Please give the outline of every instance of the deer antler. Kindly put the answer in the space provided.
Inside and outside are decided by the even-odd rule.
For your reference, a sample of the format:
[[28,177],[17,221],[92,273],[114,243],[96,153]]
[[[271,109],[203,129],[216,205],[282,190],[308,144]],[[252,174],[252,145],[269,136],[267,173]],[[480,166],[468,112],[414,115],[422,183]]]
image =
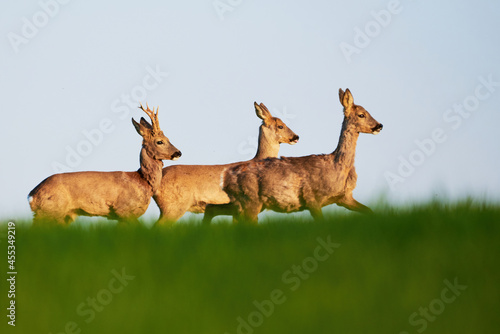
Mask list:
[[155,113],[154,108],[151,111],[147,103],[146,105],[146,109],[144,108],[142,104],[140,104],[140,108],[150,117],[152,125],[152,130],[154,134],[156,134],[160,133],[161,130],[159,125],[158,114],[159,107],[158,106]]

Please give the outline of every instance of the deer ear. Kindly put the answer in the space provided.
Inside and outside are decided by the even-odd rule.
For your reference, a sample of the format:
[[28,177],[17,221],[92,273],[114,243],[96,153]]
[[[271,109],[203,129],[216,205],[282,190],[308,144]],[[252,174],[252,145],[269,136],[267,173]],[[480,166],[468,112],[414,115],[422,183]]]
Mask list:
[[339,91],[339,100],[342,105],[343,103],[344,91],[340,88]]
[[152,130],[152,126],[145,118],[141,117],[140,122],[140,123],[143,127],[147,129]]
[[144,134],[143,127],[137,122],[132,118],[132,123],[134,126],[139,135],[144,136]]
[[339,91],[339,96],[341,104],[342,104],[346,109],[352,107],[354,104],[352,95],[349,89],[346,89],[346,91],[344,93],[341,88]]
[[272,116],[265,105],[262,102],[260,105],[255,102],[254,101],[255,112],[256,110],[256,115],[265,122],[272,118]]

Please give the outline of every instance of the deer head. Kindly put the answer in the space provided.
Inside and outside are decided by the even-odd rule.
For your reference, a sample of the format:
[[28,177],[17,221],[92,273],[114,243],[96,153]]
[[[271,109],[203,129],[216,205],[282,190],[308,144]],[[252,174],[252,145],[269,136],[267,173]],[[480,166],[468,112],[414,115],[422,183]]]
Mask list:
[[176,160],[181,156],[181,152],[176,147],[171,144],[169,140],[164,134],[160,128],[158,118],[158,112],[159,108],[158,106],[155,113],[154,108],[152,111],[147,104],[146,110],[141,104],[139,108],[143,110],[150,118],[151,124],[146,121],[142,116],[139,124],[132,117],[132,122],[136,130],[143,138],[143,146],[149,156],[156,160]]
[[292,130],[288,128],[286,124],[280,119],[276,117],[273,117],[265,105],[262,102],[260,105],[255,102],[254,103],[255,110],[258,117],[263,120],[263,124],[262,129],[267,132],[267,134],[273,137],[278,143],[287,143],[293,145],[297,143],[299,139],[299,136],[295,134]]
[[345,121],[347,121],[346,125],[351,129],[358,133],[370,133],[375,135],[379,133],[382,129],[383,125],[375,120],[362,106],[356,105],[354,104],[353,99],[351,92],[347,88],[345,92],[341,89],[339,89],[339,95],[340,103],[344,106],[344,110]]

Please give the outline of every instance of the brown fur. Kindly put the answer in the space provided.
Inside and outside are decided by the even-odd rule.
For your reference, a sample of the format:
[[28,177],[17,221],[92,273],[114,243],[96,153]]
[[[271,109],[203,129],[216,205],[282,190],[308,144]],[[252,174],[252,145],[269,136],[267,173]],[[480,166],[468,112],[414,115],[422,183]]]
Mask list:
[[[240,162],[231,164],[217,165],[182,165],[170,166],[163,169],[163,177],[159,191],[153,197],[160,209],[161,213],[160,218],[157,224],[173,223],[183,216],[186,212],[203,213],[209,204],[220,204],[229,203],[229,197],[221,188],[221,174],[227,168],[239,164]],[[272,116],[267,108],[262,104],[254,103],[256,115],[264,121],[260,127],[258,149],[256,155],[251,161],[278,156],[280,143],[288,143],[293,144],[297,142],[299,137],[278,118]],[[209,216],[215,216],[221,214],[233,214],[224,207],[218,207],[209,212]]]
[[230,197],[236,220],[241,221],[257,222],[258,215],[262,210],[267,209],[279,212],[289,212],[309,210],[312,216],[317,219],[322,218],[322,207],[334,203],[352,210],[367,213],[372,212],[369,208],[356,201],[352,195],[356,182],[357,177],[354,166],[356,144],[360,132],[377,134],[382,128],[382,124],[378,123],[363,107],[354,104],[351,92],[347,89],[345,93],[340,89],[339,94],[340,101],[344,108],[344,120],[338,146],[333,153],[325,155],[313,155],[301,157],[284,157],[244,163],[229,169],[224,173],[223,189]]
[[152,126],[142,117],[139,124],[132,119],[133,124],[137,131],[143,138],[140,160],[141,168],[135,172],[79,172],[55,174],[45,179],[29,193],[29,202],[34,215],[34,222],[36,223],[42,220],[51,220],[61,224],[70,224],[78,215],[93,216],[103,216],[110,219],[127,220],[135,220],[145,212],[152,196],[160,186],[163,159],[175,160],[181,155],[159,128],[157,115],[148,109],[144,112],[151,116]]

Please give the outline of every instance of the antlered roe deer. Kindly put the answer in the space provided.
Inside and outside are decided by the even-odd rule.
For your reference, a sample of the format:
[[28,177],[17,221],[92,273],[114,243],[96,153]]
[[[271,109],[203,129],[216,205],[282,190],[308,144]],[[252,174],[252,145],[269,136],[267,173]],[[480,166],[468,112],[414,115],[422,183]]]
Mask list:
[[[222,172],[227,168],[240,162],[230,164],[218,165],[179,165],[164,167],[160,189],[153,197],[159,207],[161,212],[157,225],[175,222],[188,211],[196,213],[203,213],[208,204],[222,204],[229,203],[229,198],[220,185]],[[255,101],[254,105],[257,116],[263,121],[260,127],[257,152],[252,161],[278,156],[281,143],[296,144],[300,138],[291,130],[286,125],[281,119],[272,116],[264,104],[258,105]],[[233,214],[230,207],[221,206],[216,210],[212,211],[209,215]]]
[[279,159],[269,159],[239,164],[227,170],[223,177],[223,190],[228,194],[235,209],[235,220],[257,223],[258,215],[264,209],[287,213],[296,211],[309,210],[314,219],[322,219],[322,206],[335,203],[348,209],[365,213],[372,213],[371,209],[356,201],[353,197],[352,192],[356,185],[357,176],[354,166],[356,144],[360,133],[367,133],[378,134],[382,129],[383,125],[378,122],[361,106],[355,105],[350,91],[339,89],[339,96],[343,108],[344,118],[338,146],[333,153],[324,155],[313,155],[301,157],[283,157]]
[[29,193],[29,203],[34,215],[34,223],[44,220],[54,221],[60,224],[70,224],[78,215],[91,216],[101,216],[122,221],[136,221],[138,217],[144,214],[150,202],[152,196],[157,190],[161,181],[163,164],[162,160],[176,160],[181,156],[181,152],[173,145],[160,129],[158,118],[158,108],[155,112],[141,105],[141,109],[151,118],[151,125],[142,117],[139,124],[132,118],[132,122],[137,132],[143,137],[142,148],[140,154],[140,169],[135,172],[79,172],[55,174],[45,179]]

